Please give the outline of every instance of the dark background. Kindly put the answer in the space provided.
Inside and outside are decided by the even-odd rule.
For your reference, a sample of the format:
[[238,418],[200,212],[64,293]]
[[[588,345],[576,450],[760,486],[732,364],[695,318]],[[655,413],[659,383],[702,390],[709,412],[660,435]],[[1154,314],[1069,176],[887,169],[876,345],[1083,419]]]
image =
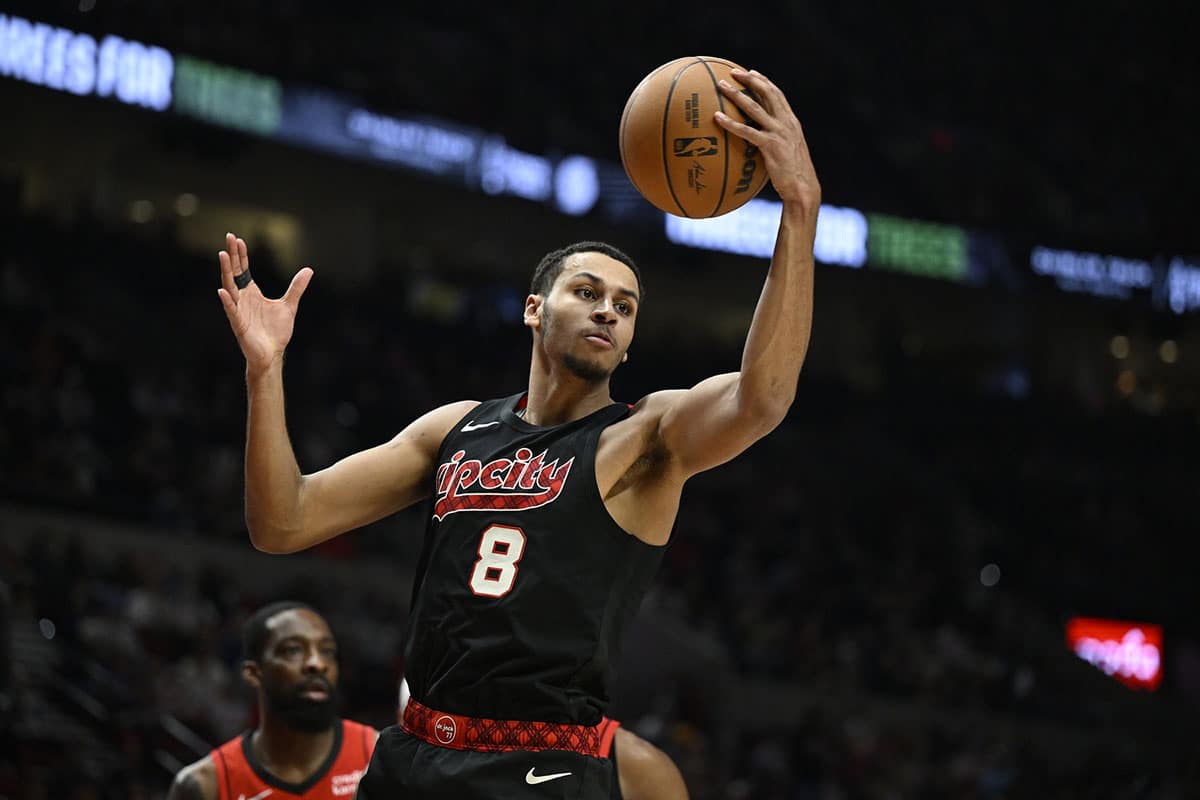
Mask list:
[[[984,278],[969,285],[819,264],[813,340],[795,405],[783,426],[740,458],[688,484],[676,536],[619,671],[613,714],[676,758],[695,798],[1188,797],[1197,793],[1195,717],[1200,701],[1200,640],[1194,588],[1200,357],[1197,314],[1175,314],[1154,291],[1114,300],[1066,291],[1030,270],[1029,250],[1042,246],[1149,260],[1160,279],[1176,256],[1200,264],[1192,109],[1196,95],[1195,11],[1093,5],[913,7],[801,3],[744,8],[665,4],[544,8],[467,3],[361,8],[311,2],[85,3],[0,3],[5,13],[100,36],[111,34],[301,85],[343,93],[379,113],[428,118],[502,134],[512,148],[543,155],[581,154],[616,165],[616,125],[630,89],[656,65],[685,54],[721,55],[762,71],[783,87],[804,125],[828,204],[966,228]],[[259,604],[290,596],[325,610],[342,643],[345,713],[382,727],[393,715],[403,626],[422,519],[413,510],[299,556],[269,557],[253,552],[242,524],[243,364],[216,298],[216,255],[227,229],[247,238],[260,285],[277,295],[300,264],[316,268],[288,355],[289,430],[305,471],[389,438],[415,416],[444,401],[511,394],[525,384],[529,342],[518,316],[532,267],[543,252],[579,238],[604,238],[638,259],[649,291],[632,357],[613,382],[624,401],[735,368],[766,261],[670,245],[646,205],[569,217],[543,205],[375,163],[345,159],[95,97],[76,97],[0,76],[0,531],[1,678],[5,737],[0,798],[161,797],[174,771],[251,722],[237,675],[239,623]],[[1131,691],[1074,656],[1064,643],[1064,622],[1078,614],[1163,625],[1163,679],[1157,692]]]

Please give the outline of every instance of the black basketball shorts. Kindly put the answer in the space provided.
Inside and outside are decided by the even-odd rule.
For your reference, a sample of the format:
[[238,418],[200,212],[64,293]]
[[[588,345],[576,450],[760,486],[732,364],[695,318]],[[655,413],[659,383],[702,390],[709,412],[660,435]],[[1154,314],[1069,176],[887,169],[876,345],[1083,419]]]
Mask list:
[[416,738],[396,725],[382,731],[367,770],[359,783],[356,798],[360,800],[545,800],[611,800],[619,795],[615,760],[563,750],[485,752],[444,747]]

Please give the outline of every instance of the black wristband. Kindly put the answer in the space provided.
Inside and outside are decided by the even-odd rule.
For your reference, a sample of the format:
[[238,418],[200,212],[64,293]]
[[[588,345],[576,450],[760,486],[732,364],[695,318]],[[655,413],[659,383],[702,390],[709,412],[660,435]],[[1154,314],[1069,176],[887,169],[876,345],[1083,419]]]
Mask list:
[[234,282],[238,289],[244,289],[251,283],[253,279],[248,268],[238,275],[234,276]]

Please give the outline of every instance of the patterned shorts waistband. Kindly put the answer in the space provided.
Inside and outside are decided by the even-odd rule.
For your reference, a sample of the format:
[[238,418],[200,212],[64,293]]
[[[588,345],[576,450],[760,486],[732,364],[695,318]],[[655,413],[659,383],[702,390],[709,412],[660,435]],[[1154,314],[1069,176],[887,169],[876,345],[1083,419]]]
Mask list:
[[489,752],[564,750],[607,759],[619,722],[605,718],[597,726],[588,726],[532,721],[478,718],[438,711],[427,707],[410,697],[402,717],[401,728],[407,733],[432,744],[453,749]]

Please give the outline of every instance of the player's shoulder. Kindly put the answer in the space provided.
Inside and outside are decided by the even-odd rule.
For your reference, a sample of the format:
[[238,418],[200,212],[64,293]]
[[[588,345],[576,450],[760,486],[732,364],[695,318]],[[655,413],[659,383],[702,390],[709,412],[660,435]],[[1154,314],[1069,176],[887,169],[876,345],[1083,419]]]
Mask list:
[[218,800],[218,788],[216,767],[210,754],[180,769],[171,785],[167,795],[167,800]]
[[428,413],[425,417],[432,417],[445,424],[450,426],[482,405],[482,401],[474,400],[460,400],[442,405]]
[[687,390],[659,390],[646,395],[630,406],[629,414],[617,424],[632,431],[637,431],[638,438],[655,436],[662,421],[674,404],[685,394]]
[[393,439],[391,445],[401,445],[407,442],[413,442],[428,449],[435,450],[456,424],[475,410],[481,403],[476,400],[463,400],[445,404],[427,412],[415,420]]
[[658,447],[660,427],[661,423],[669,408],[685,390],[660,390],[644,396],[635,403],[629,405],[629,413],[610,425],[602,437],[601,444],[628,443],[637,443],[633,446],[647,450]]
[[369,743],[373,744],[378,738],[379,734],[379,730],[368,724],[358,722],[354,720],[343,718],[342,721],[344,734],[358,735],[364,737]]
[[482,405],[483,401],[473,400],[465,400],[455,401],[442,406],[437,410],[451,414],[456,413],[468,413]]
[[667,390],[659,390],[646,395],[630,406],[630,417],[639,417],[643,419],[657,419],[676,403],[688,391],[684,389],[669,389]]
[[352,719],[346,718],[342,718],[341,721],[345,727],[356,730],[361,729],[378,733],[377,730],[372,726],[366,723],[362,723]]

